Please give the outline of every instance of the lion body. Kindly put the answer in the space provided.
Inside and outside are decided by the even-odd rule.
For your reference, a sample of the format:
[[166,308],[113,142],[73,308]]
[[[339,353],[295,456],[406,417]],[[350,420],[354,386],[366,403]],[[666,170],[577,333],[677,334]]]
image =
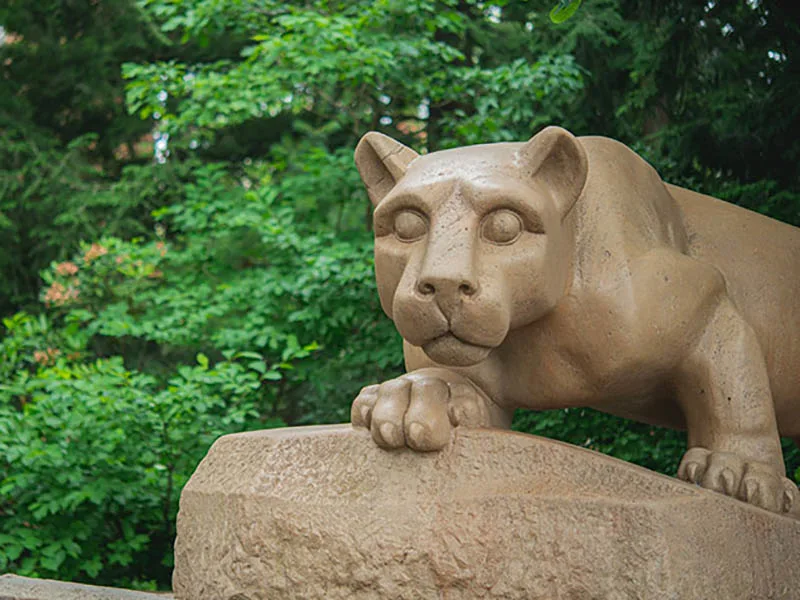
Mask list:
[[621,143],[602,137],[576,138],[560,128],[548,128],[525,144],[504,143],[453,149],[422,156],[381,134],[368,134],[356,150],[356,161],[375,206],[375,270],[382,306],[402,334],[408,377],[373,388],[354,403],[354,422],[370,425],[377,443],[389,447],[440,448],[446,438],[439,401],[426,402],[418,386],[456,386],[474,385],[498,411],[491,422],[506,426],[515,408],[546,409],[587,406],[647,423],[688,430],[689,447],[678,476],[779,512],[800,511],[796,487],[785,477],[779,434],[800,438],[800,230],[731,204],[665,183],[648,163]]
[[716,266],[724,276],[728,294],[756,332],[767,366],[780,431],[784,436],[800,437],[800,232],[797,228],[720,200],[675,186],[667,185],[682,210],[689,246],[688,253],[698,260]]
[[[578,138],[586,152],[589,166],[586,184],[569,217],[575,230],[576,250],[572,287],[553,312],[542,319],[510,333],[488,364],[462,369],[491,389],[497,386],[496,370],[503,371],[504,390],[498,394],[515,406],[537,409],[590,406],[621,416],[672,428],[685,428],[685,419],[665,381],[684,343],[695,338],[701,323],[692,322],[691,314],[701,312],[694,297],[680,303],[669,297],[670,273],[665,273],[661,293],[658,280],[645,293],[663,297],[662,301],[630,303],[630,264],[655,250],[666,249],[694,259],[720,272],[729,296],[755,331],[765,357],[781,434],[800,435],[800,314],[800,230],[718,199],[664,183],[652,167],[624,145],[603,137]],[[412,345],[406,344],[408,370],[437,364]],[[684,282],[689,289],[709,275],[697,272],[698,280]],[[643,304],[661,314],[645,314],[639,309]],[[513,150],[523,144],[507,144]]]

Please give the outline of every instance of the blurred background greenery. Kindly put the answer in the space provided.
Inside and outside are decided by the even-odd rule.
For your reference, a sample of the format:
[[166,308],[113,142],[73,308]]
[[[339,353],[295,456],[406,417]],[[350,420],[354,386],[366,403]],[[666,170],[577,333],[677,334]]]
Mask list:
[[[666,179],[800,226],[800,31],[792,3],[761,0],[587,0],[562,24],[549,19],[555,1],[397,0],[358,1],[180,0],[5,0],[0,3],[0,352],[0,572],[145,588],[168,587],[178,492],[215,438],[228,431],[348,420],[350,403],[362,386],[402,372],[401,340],[380,310],[372,274],[370,207],[351,160],[360,135],[376,128],[423,152],[481,142],[528,139],[545,124],[559,124],[578,134],[602,134],[623,140],[648,159]],[[515,428],[577,443],[672,475],[684,447],[683,435],[583,410],[518,414]],[[798,467],[798,454],[786,444],[790,474]]]

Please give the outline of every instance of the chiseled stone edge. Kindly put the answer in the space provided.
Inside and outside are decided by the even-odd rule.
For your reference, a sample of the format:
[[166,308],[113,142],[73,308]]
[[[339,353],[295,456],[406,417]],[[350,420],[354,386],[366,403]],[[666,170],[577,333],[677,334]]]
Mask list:
[[54,580],[38,579],[23,577],[11,574],[0,575],[0,600],[172,600],[173,595],[169,593],[149,593],[122,589],[63,582]]

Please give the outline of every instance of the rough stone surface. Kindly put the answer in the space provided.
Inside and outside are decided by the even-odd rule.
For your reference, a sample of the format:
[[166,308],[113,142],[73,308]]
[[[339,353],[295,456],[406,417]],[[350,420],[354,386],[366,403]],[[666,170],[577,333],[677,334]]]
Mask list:
[[0,576],[0,600],[168,600],[173,597],[169,594],[157,594],[133,591],[121,589],[77,584],[51,580],[34,579],[7,574]]
[[181,494],[173,587],[178,600],[346,599],[491,598],[538,600],[599,600],[784,599],[800,597],[800,522],[587,450],[537,437],[497,430],[455,429],[452,443],[441,452],[422,454],[406,449],[387,451],[376,446],[367,431],[341,425],[264,431],[225,436],[216,442]]

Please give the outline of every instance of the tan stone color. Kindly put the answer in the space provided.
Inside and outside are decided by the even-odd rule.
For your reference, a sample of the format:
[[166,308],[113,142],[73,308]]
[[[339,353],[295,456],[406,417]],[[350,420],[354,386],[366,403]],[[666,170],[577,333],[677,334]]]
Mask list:
[[28,578],[7,574],[0,576],[0,600],[169,600],[173,598],[172,594],[162,593],[150,593],[121,589],[80,584],[51,580]]
[[421,156],[393,139],[373,131],[362,138],[354,158],[374,206],[376,276],[382,306],[405,340],[406,376],[365,388],[352,406],[352,424],[369,428],[376,443],[385,448],[441,449],[449,443],[454,425],[508,427],[514,408],[545,409],[586,406],[656,425],[688,429],[689,446],[677,476],[776,512],[800,513],[797,487],[786,477],[778,434],[800,437],[800,233],[798,229],[725,202],[662,182],[653,168],[623,144],[603,137],[575,137],[561,128],[549,127],[525,143],[505,143],[458,148]]
[[470,600],[494,598],[508,600],[796,600],[800,586],[800,522],[603,455],[547,439],[498,430],[458,428],[442,452],[418,453],[404,448],[390,453],[376,446],[367,431],[344,426],[322,426],[235,434],[219,438],[182,492],[177,528],[174,580],[175,597],[181,600]]

